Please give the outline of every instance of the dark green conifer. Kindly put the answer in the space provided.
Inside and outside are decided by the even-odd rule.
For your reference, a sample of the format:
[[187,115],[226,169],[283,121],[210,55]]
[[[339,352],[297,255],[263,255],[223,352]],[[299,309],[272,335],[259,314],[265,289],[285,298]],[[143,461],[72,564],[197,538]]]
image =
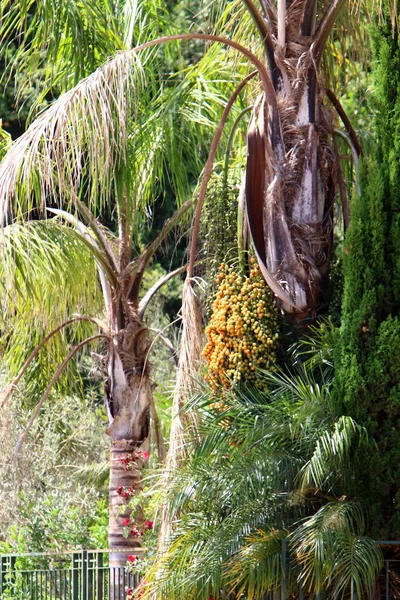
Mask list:
[[366,499],[371,513],[371,534],[377,537],[398,538],[400,527],[400,217],[400,46],[398,33],[394,31],[389,19],[374,29],[374,42],[376,98],[375,130],[377,139],[375,156],[366,160],[361,169],[361,196],[353,199],[351,223],[346,239],[344,253],[344,292],[342,324],[336,350],[336,381],[343,412],[352,416],[361,424],[365,425],[377,443],[377,452],[364,457],[364,470],[357,481],[358,494]]

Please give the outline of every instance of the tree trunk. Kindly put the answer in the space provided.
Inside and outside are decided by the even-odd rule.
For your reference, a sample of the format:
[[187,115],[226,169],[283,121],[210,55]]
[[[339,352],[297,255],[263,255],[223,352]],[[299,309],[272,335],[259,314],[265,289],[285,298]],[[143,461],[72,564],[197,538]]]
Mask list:
[[137,343],[138,337],[142,337],[142,327],[138,323],[128,337],[127,332],[121,332],[108,357],[108,377],[105,388],[106,396],[106,405],[110,424],[106,431],[111,439],[110,455],[109,512],[109,559],[110,575],[109,596],[110,600],[124,600],[126,596],[126,589],[131,588],[134,578],[128,576],[125,569],[127,562],[135,563],[140,555],[141,539],[143,533],[144,519],[140,507],[136,507],[134,515],[129,506],[130,499],[142,489],[141,475],[144,464],[148,457],[149,443],[149,424],[152,395],[151,385],[145,366],[146,353],[143,345],[138,356],[134,350],[139,350]]

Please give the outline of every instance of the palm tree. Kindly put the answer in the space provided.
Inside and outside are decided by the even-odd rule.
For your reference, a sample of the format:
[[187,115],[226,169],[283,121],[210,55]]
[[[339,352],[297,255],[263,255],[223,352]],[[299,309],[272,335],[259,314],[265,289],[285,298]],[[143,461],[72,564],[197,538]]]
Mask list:
[[[51,329],[41,343],[36,346],[6,391],[3,404],[25,373],[35,377],[36,371],[28,373],[38,353],[62,330],[78,323],[94,325],[99,332],[87,336],[88,327],[72,332],[75,344],[55,370],[30,419],[16,449],[16,459],[35,419],[55,384],[72,359],[87,344],[100,341],[104,354],[97,355],[98,366],[104,374],[105,386],[105,399],[109,425],[106,431],[111,440],[110,471],[110,512],[109,545],[114,551],[110,558],[112,568],[125,565],[127,549],[140,546],[139,538],[134,535],[124,539],[122,522],[130,516],[128,501],[140,484],[142,467],[148,457],[150,412],[155,413],[149,364],[149,353],[151,348],[150,331],[144,321],[145,311],[155,292],[173,276],[183,270],[178,269],[163,277],[140,299],[143,275],[153,255],[174,225],[190,207],[190,200],[166,223],[158,236],[140,253],[135,256],[131,250],[131,242],[122,226],[125,222],[119,219],[120,233],[116,236],[99,224],[87,208],[77,209],[76,215],[63,210],[49,208],[50,213],[56,213],[56,218],[23,223],[16,221],[3,229],[3,304],[7,306],[5,323],[8,353],[16,369],[22,357],[13,351],[13,342],[25,340],[29,349],[39,332],[31,333],[30,328],[40,328],[36,321],[47,305],[56,304],[50,315],[42,315],[47,327],[62,319],[69,311],[70,317]],[[98,311],[99,318],[81,313],[89,308]],[[86,226],[79,218],[84,214],[90,225]],[[15,290],[21,294],[22,298],[15,298]],[[161,340],[169,339],[161,332]],[[118,554],[118,547],[125,549]]]
[[326,362],[326,347],[321,346],[318,352],[325,362],[323,366],[316,355],[315,351],[301,364],[298,357],[286,373],[265,374],[265,389],[261,392],[253,389],[224,391],[224,409],[216,407],[215,391],[204,390],[193,402],[201,416],[201,435],[188,441],[188,460],[172,475],[170,488],[161,492],[167,497],[169,517],[176,525],[166,548],[147,575],[149,597],[179,600],[247,597],[261,600],[268,592],[297,598],[302,585],[304,597],[313,598],[321,592],[327,599],[351,593],[363,598],[371,597],[382,562],[380,547],[367,536],[365,509],[362,504],[363,485],[357,475],[362,452],[376,454],[376,448],[362,427],[349,417],[337,416],[332,387],[332,367]]

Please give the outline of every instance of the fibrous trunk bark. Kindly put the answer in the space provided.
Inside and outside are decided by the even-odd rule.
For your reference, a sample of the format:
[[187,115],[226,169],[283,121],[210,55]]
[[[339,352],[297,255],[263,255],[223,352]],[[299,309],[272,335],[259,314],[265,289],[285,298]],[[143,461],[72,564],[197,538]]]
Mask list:
[[[332,142],[333,129],[331,112],[323,104],[324,93],[318,71],[318,60],[314,48],[314,31],[315,3],[296,0],[286,4],[286,31],[284,37],[281,22],[275,25],[272,35],[275,45],[275,62],[279,67],[279,78],[274,84],[277,109],[273,109],[264,91],[255,105],[248,133],[248,155],[246,173],[246,202],[249,227],[260,266],[266,280],[287,312],[295,312],[300,316],[312,315],[324,290],[329,271],[333,226],[333,203],[335,194],[336,166]],[[278,42],[279,24],[281,29],[281,40],[285,39],[285,46]]]

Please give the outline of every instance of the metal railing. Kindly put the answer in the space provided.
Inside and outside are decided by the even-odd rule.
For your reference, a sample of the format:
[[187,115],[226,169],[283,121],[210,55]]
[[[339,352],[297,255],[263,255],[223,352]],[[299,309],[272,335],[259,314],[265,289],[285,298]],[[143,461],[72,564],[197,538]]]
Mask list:
[[[0,555],[0,600],[126,600],[129,590],[133,590],[139,586],[139,575],[130,573],[124,568],[114,568],[109,566],[109,550],[83,550],[69,553],[52,553],[8,554]],[[379,542],[384,552],[385,558],[372,600],[400,600],[400,541],[380,541]],[[332,600],[327,592],[311,596],[296,583],[296,568],[292,566],[286,556],[286,546],[285,541],[282,546],[282,562],[285,566],[279,591],[263,596],[265,600]],[[348,596],[349,600],[368,600],[358,598],[354,592]],[[399,558],[393,558],[393,545],[398,549]],[[387,558],[387,551],[392,547],[391,558]]]
[[84,550],[70,553],[50,553],[12,554],[0,555],[0,600],[125,600],[128,590],[137,588],[139,582],[138,575],[130,573],[124,568],[109,567],[108,550]]

